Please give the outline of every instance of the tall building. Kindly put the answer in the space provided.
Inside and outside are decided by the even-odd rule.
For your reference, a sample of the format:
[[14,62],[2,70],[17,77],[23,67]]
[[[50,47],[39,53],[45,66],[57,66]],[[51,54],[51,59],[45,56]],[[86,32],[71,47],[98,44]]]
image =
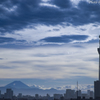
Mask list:
[[99,80],[95,81],[94,84],[94,95],[95,99],[98,98],[100,99],[100,35],[99,37],[99,46],[98,50],[99,58]]
[[75,90],[67,89],[66,88],[66,93],[64,95],[64,99],[68,99],[75,98]]
[[12,99],[13,95],[13,91],[10,89],[6,89],[5,98],[7,98]]
[[89,98],[94,98],[94,92],[93,91],[87,90],[88,99]]
[[61,94],[54,94],[54,99],[56,99],[60,100],[61,96],[62,97],[64,96]]
[[1,97],[1,90],[0,92],[0,99]]

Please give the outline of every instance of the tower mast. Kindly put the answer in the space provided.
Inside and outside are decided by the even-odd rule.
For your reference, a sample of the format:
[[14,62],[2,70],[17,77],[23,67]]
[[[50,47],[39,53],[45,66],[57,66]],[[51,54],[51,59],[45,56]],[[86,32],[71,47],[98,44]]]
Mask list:
[[77,100],[78,98],[78,80],[77,82]]
[[94,95],[95,99],[100,100],[100,37],[99,35],[99,48],[96,50],[98,50],[99,58],[99,79],[98,77],[99,80],[95,81],[94,82]]
[[99,46],[98,50],[99,56],[99,82],[100,80],[100,34],[99,37]]

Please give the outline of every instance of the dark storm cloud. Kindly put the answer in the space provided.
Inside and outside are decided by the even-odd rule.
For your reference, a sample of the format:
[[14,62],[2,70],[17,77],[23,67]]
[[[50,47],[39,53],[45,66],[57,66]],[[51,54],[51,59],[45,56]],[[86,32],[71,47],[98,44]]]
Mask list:
[[52,0],[52,3],[61,8],[70,8],[72,5],[71,1],[69,0]]
[[50,3],[57,6],[59,8],[47,6],[40,6],[41,0],[7,0],[0,0],[0,31],[2,35],[5,32],[10,32],[12,33],[13,31],[22,29],[31,26],[29,25],[33,25],[34,28],[36,24],[37,25],[39,24],[44,25],[59,25],[57,24],[64,25],[69,25],[71,24],[75,26],[87,24],[91,23],[100,22],[100,5],[98,4],[93,4],[88,2],[82,1],[81,0],[77,7],[78,8],[73,7],[73,6],[70,0],[52,0],[48,3]]
[[0,38],[0,43],[11,42],[15,41],[15,39],[13,38],[1,37]]
[[88,38],[88,36],[86,35],[61,35],[63,36],[53,37],[46,37],[46,38],[39,40],[42,41],[51,42],[62,43],[66,43],[71,42],[75,40],[84,40]]
[[26,27],[26,26],[31,24],[33,19],[35,24],[37,14],[38,13],[36,9],[37,9],[39,4],[40,0],[24,0],[24,3],[23,0],[3,0],[1,1],[0,12],[0,17],[1,15],[0,20],[0,29],[1,33],[4,32],[9,31],[7,32],[12,32],[14,30],[18,30]]
[[1,48],[14,49],[21,49],[32,48],[33,46],[28,44],[22,43],[9,43],[5,44],[1,44],[0,47]]
[[0,44],[4,43],[15,42],[21,42],[21,43],[26,41],[24,40],[17,40],[13,38],[5,37],[0,37]]

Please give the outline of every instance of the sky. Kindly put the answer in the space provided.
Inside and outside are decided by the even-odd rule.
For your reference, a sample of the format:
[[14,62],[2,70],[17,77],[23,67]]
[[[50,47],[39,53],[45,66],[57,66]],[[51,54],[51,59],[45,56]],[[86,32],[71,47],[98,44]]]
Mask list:
[[98,78],[99,55],[98,54],[97,49],[99,46],[100,24],[100,0],[0,0],[0,86],[3,86],[15,80],[19,80],[29,85],[33,85],[34,84],[45,88],[61,86],[71,85],[76,85],[77,81],[81,84],[85,85],[86,84],[93,84]]

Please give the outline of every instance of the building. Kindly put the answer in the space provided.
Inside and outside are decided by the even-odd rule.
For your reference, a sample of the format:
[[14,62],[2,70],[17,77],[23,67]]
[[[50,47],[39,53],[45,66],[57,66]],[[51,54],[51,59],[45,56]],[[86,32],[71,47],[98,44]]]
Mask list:
[[87,93],[83,93],[82,96],[82,98],[84,98],[88,99],[88,97]]
[[54,99],[59,99],[64,96],[61,94],[54,94]]
[[89,98],[94,98],[94,92],[93,91],[87,90],[88,99]]
[[81,97],[82,93],[81,94],[81,90],[78,90],[78,97]]
[[10,89],[6,89],[5,98],[10,99],[12,99],[13,95],[13,91]]
[[95,81],[94,84],[94,95],[95,99],[99,98],[100,100],[100,35],[99,37],[99,46],[98,50],[99,58],[99,80]]
[[1,90],[0,92],[0,99],[1,97]]
[[68,99],[75,98],[75,90],[67,89],[66,88],[66,93],[64,95],[64,99]]
[[35,99],[39,99],[40,95],[39,97],[39,94],[35,94]]
[[17,97],[20,98],[22,98],[22,93],[19,93]]
[[98,98],[100,98],[100,81],[98,80],[94,82],[94,95],[95,99]]
[[75,92],[75,98],[78,98],[82,96],[81,90],[79,90]]

